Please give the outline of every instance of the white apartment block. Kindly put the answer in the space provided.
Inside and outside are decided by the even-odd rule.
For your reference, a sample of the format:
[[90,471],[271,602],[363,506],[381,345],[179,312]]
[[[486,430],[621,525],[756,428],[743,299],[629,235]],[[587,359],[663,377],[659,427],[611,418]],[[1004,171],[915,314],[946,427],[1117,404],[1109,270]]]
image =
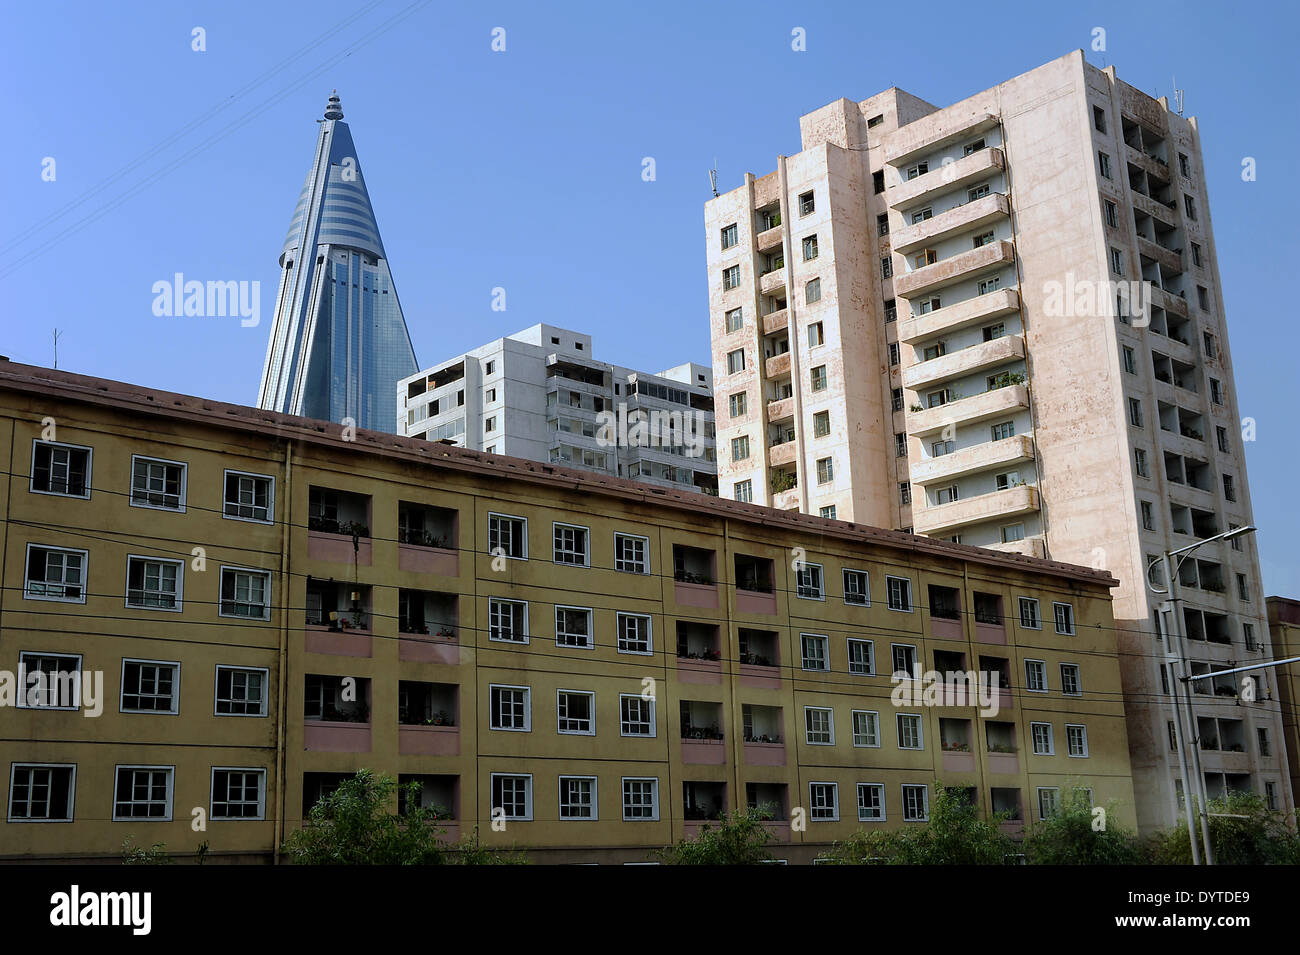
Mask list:
[[487,452],[559,464],[681,489],[717,494],[711,368],[689,362],[654,375],[594,360],[591,336],[541,323],[441,363],[400,381],[397,389],[398,433]]
[[[723,496],[1038,557],[1107,568],[1123,582],[1115,594],[1139,824],[1145,829],[1178,821],[1181,786],[1171,735],[1174,710],[1155,608],[1160,600],[1144,583],[1144,568],[1159,554],[1253,521],[1198,123],[1093,66],[1077,51],[942,110],[895,88],[858,103],[841,99],[801,118],[802,152],[778,157],[776,171],[710,201],[705,212],[713,356],[719,401],[719,486]],[[1256,548],[1247,538],[1206,545],[1182,565],[1180,618],[1196,673],[1269,658],[1270,646]],[[1251,788],[1285,809],[1293,805],[1276,696],[1264,675],[1255,702],[1242,701],[1230,677],[1194,696],[1207,791]]]

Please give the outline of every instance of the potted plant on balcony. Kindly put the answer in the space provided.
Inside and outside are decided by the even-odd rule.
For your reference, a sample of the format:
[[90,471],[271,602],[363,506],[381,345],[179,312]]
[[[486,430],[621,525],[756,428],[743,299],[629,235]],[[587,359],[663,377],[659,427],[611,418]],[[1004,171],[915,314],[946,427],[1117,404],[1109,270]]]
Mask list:
[[721,660],[720,651],[713,649],[708,649],[703,652],[701,656],[703,660],[716,662]]
[[1014,747],[1008,744],[994,743],[989,743],[988,748],[988,753],[1009,754],[1014,754],[1016,751]]
[[455,725],[454,719],[446,710],[440,710],[424,720],[425,725],[451,727]]
[[955,742],[943,741],[941,745],[944,751],[949,752],[970,752],[970,747],[968,743],[962,742]]
[[436,636],[441,639],[450,640],[454,640],[456,636],[455,629],[444,626],[438,629]]

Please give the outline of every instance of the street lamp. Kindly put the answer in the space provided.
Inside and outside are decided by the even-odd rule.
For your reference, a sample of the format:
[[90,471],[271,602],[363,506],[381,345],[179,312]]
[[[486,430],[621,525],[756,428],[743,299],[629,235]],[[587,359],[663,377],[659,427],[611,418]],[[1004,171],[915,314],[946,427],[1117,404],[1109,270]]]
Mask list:
[[[1207,543],[1232,540],[1257,531],[1253,525],[1245,525],[1164,553],[1162,558],[1167,590],[1161,591],[1152,584],[1148,565],[1147,584],[1153,592],[1166,594],[1170,621],[1166,651],[1177,652],[1180,671],[1177,681],[1183,684],[1182,704],[1185,726],[1179,740],[1179,764],[1185,783],[1186,813],[1194,865],[1200,863],[1193,826],[1190,802],[1193,792],[1184,751],[1190,752],[1191,773],[1194,777],[1197,806],[1205,854],[1205,864],[1214,865],[1215,861],[1206,808],[1207,794],[1200,756],[1198,729],[1191,699],[1190,675],[1184,639],[1178,592],[1179,572],[1189,554]],[[1163,612],[1157,607],[1158,620],[1163,621]],[[1179,695],[1175,692],[1176,703]]]

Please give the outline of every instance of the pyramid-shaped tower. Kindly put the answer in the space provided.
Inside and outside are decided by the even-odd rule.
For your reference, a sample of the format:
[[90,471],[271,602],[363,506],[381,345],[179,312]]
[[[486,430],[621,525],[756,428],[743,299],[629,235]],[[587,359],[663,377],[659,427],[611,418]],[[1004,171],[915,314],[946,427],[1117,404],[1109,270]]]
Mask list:
[[349,417],[358,427],[396,433],[397,382],[419,370],[349,127],[343,120],[339,96],[331,94],[320,129],[313,163],[297,203],[280,257],[281,277],[259,395],[259,408],[342,422]]

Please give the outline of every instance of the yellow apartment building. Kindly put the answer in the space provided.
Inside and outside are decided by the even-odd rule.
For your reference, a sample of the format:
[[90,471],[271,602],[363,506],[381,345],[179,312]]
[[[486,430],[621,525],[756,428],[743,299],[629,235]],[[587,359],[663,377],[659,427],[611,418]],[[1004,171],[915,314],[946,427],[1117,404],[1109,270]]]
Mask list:
[[[422,800],[445,811],[449,840],[477,828],[485,844],[522,846],[536,862],[640,862],[729,808],[767,806],[778,859],[804,863],[862,827],[922,825],[937,783],[963,787],[982,811],[1014,813],[1013,830],[1050,812],[1067,786],[1082,784],[1132,828],[1134,797],[1107,572],[637,483],[574,470],[23,365],[0,361],[0,446],[6,447],[0,676],[20,691],[1,698],[7,795],[0,859],[116,861],[126,840],[188,854],[206,841],[213,859],[267,863],[316,798],[361,767],[421,782]],[[984,704],[959,696],[959,672],[993,673]]]

